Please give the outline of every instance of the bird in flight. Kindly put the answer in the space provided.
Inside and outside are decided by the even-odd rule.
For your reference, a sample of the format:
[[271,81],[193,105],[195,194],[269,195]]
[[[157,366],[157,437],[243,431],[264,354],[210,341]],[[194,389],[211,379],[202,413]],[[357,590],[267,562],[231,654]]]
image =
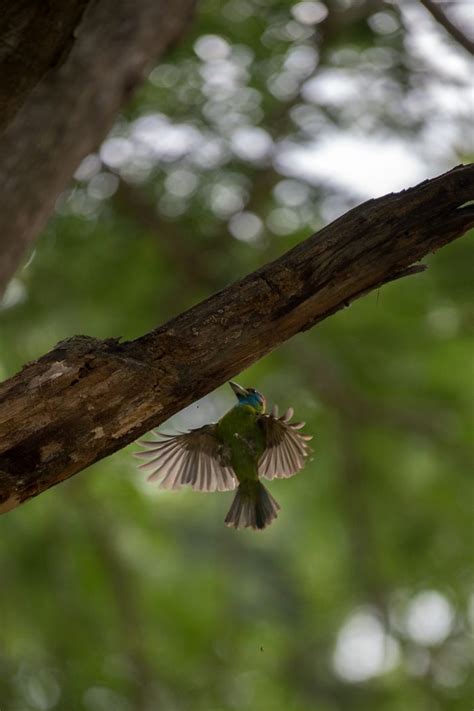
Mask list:
[[313,437],[300,432],[305,422],[292,423],[293,409],[289,408],[282,417],[278,417],[278,407],[274,406],[271,412],[267,414],[265,397],[254,388],[245,388],[231,381],[230,385],[237,398],[238,403],[216,423],[208,424],[188,432],[174,435],[154,431],[156,439],[139,441],[145,449],[134,454],[145,461],[139,468],[150,473],[148,479],[157,482],[162,489],[176,490],[187,485],[193,489],[205,492],[224,491],[238,489],[225,520],[227,526],[235,529],[248,528],[259,530],[266,528],[277,517],[280,506],[259,479],[290,478],[303,468],[310,449],[307,443]]

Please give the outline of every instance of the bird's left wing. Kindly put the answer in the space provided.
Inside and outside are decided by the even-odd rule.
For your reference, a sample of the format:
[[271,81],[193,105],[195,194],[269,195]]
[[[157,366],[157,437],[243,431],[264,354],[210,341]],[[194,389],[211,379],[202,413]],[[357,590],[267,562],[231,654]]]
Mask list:
[[290,423],[294,411],[290,407],[283,416],[278,419],[278,408],[275,406],[270,414],[261,416],[258,421],[264,432],[266,448],[259,462],[259,475],[270,480],[274,478],[287,478],[293,476],[304,467],[305,460],[311,450],[307,443],[313,437],[299,432],[305,423]]
[[183,434],[171,435],[153,431],[161,439],[149,440],[143,440],[139,442],[147,451],[138,452],[134,455],[146,461],[139,468],[151,473],[147,479],[158,482],[161,489],[179,489],[184,485],[190,485],[193,489],[206,492],[231,490],[236,487],[237,481],[229,461],[229,457],[224,446],[219,440],[216,433],[216,425],[210,424]]

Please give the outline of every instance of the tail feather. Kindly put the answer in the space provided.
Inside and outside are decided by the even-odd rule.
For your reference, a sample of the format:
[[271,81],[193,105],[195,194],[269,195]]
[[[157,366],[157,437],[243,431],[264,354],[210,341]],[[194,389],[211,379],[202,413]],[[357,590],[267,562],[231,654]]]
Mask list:
[[259,481],[255,482],[251,481],[240,484],[225,520],[226,526],[237,529],[246,528],[251,528],[255,530],[264,530],[277,517],[280,506],[265,487]]

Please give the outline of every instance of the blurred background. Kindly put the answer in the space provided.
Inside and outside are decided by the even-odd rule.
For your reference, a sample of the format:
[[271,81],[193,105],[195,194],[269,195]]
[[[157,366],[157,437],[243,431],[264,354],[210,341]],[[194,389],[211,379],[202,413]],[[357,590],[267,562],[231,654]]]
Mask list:
[[[429,272],[386,286],[288,343],[235,379],[285,408],[291,404],[314,437],[314,458],[299,476],[269,485],[283,508],[277,521],[263,533],[229,530],[222,523],[233,495],[159,492],[136,469],[131,446],[0,519],[0,707],[2,711],[255,711],[438,711],[471,709],[474,693],[471,634],[474,622],[472,547],[472,325],[472,245],[466,237],[428,258]],[[473,157],[473,84],[468,55],[416,0],[396,3],[376,1],[202,0],[188,36],[157,66],[118,120],[99,152],[84,159],[27,265],[10,285],[0,311],[0,375],[6,378],[71,334],[136,337],[277,256],[363,200],[407,187]],[[230,389],[225,386],[173,418],[162,429],[171,432],[218,419],[234,402]],[[468,2],[445,2],[441,8],[464,30],[474,11]]]

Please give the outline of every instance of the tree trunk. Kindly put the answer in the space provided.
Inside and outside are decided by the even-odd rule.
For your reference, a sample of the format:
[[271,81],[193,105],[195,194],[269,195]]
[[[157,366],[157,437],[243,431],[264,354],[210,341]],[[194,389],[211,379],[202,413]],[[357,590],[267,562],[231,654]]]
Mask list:
[[[0,29],[6,25],[16,51],[1,50],[0,55],[0,70],[9,71],[8,77],[2,74],[1,91],[10,95],[12,82],[18,84],[18,92],[11,94],[9,102],[2,101],[1,112],[4,122],[17,109],[17,113],[0,138],[0,297],[8,282],[27,255],[53,209],[58,195],[65,189],[81,160],[98,147],[110,128],[119,110],[142,79],[152,60],[159,56],[180,36],[189,20],[195,0],[103,0],[89,1],[81,22],[77,24],[86,3],[80,1],[39,3],[41,11],[35,11],[31,0],[24,1],[6,13]],[[26,67],[27,57],[29,62],[38,64],[27,83],[19,78]],[[43,75],[40,81],[20,108],[26,94]],[[37,34],[49,30],[45,44]],[[0,0],[0,9],[7,3]],[[46,5],[50,10],[42,15]],[[33,38],[38,47],[33,50]]]
[[61,0],[50,0],[46,3],[40,3],[36,0],[0,0],[0,133],[8,124],[33,88],[49,71],[54,69],[65,60],[73,45],[76,29],[90,0],[70,0],[66,3]]

